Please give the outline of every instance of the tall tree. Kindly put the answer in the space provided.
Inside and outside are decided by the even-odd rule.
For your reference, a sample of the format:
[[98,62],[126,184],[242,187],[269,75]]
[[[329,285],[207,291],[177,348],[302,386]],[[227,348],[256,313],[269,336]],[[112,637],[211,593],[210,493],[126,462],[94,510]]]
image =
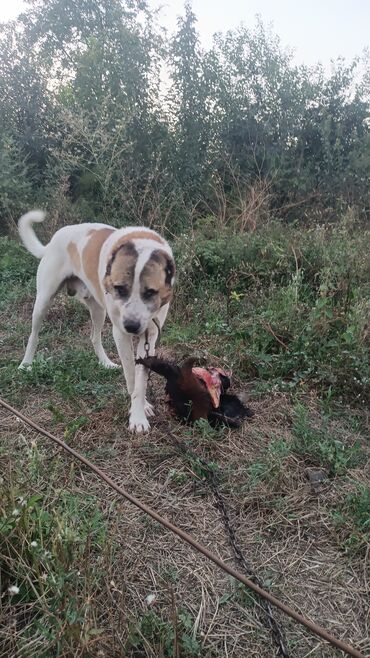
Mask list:
[[192,199],[196,198],[203,183],[207,165],[207,150],[209,143],[209,95],[207,81],[204,70],[204,57],[196,30],[196,18],[189,3],[185,3],[185,16],[178,17],[178,29],[170,44],[169,51],[169,58],[172,83],[169,98],[175,135],[176,160],[175,164],[178,176],[186,195]]

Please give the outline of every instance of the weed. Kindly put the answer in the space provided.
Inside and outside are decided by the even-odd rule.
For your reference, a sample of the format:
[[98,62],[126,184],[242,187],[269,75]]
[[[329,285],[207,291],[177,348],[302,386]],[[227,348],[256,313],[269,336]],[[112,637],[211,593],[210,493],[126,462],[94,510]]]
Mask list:
[[325,420],[320,427],[314,427],[310,421],[308,410],[301,404],[297,404],[295,408],[292,432],[294,437],[292,447],[295,452],[303,456],[315,465],[327,467],[329,476],[344,475],[349,468],[353,468],[361,463],[362,453],[359,443],[356,442],[351,445],[347,445],[342,441],[334,436],[329,429]]
[[364,548],[366,550],[370,544],[370,489],[363,485],[357,484],[355,491],[347,495],[343,503],[339,509],[335,508],[331,510],[331,514],[335,527],[341,531],[341,543],[346,550],[357,551]]
[[182,485],[188,481],[188,475],[184,472],[177,469],[170,469],[170,470],[168,475],[171,481],[172,482],[177,485]]
[[370,488],[363,486],[359,486],[357,492],[349,495],[347,499],[348,509],[355,525],[361,533],[362,532],[368,535],[370,540]]
[[68,422],[65,428],[64,435],[65,440],[68,442],[69,439],[73,438],[78,430],[88,424],[89,420],[86,416],[80,416]]
[[[158,613],[153,610],[149,610],[142,617],[132,628],[128,642],[129,648],[134,648],[138,651],[143,650],[146,644],[149,644],[155,656],[162,658],[171,658],[173,655],[175,635],[175,630],[172,621],[168,621],[162,618]],[[194,623],[189,613],[185,610],[179,610],[177,617],[177,634],[181,655],[185,658],[189,658],[200,655],[200,645],[191,633]]]
[[248,476],[248,481],[246,486],[248,490],[256,488],[260,482],[268,482],[272,486],[279,481],[283,471],[284,462],[291,451],[290,445],[283,440],[273,440],[267,448],[265,453],[261,459],[249,465],[247,470]]
[[253,591],[247,588],[244,584],[239,582],[232,578],[231,581],[232,587],[232,591],[224,593],[220,598],[219,603],[221,606],[231,601],[236,601],[244,607],[249,608],[253,607],[258,603],[258,598]]
[[219,474],[219,467],[217,463],[212,461],[208,462],[197,456],[189,453],[186,456],[186,460],[191,470],[199,479],[204,480],[208,478],[212,474]]
[[168,568],[164,569],[161,575],[164,581],[173,584],[177,583],[180,579],[181,577],[179,572],[176,568],[169,566]]

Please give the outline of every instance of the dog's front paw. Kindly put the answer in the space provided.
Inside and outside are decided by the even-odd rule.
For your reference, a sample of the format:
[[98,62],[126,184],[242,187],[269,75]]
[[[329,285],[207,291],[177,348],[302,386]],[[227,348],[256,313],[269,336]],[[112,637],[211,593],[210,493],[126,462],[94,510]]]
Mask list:
[[18,366],[18,370],[22,370],[26,371],[27,370],[31,370],[32,366],[32,363],[22,361],[20,365]]
[[113,362],[109,359],[102,361],[101,359],[100,364],[104,367],[110,369],[120,369],[121,367],[122,366]]
[[146,417],[145,413],[132,412],[130,415],[129,427],[132,432],[141,433],[148,432],[150,428],[150,425]]

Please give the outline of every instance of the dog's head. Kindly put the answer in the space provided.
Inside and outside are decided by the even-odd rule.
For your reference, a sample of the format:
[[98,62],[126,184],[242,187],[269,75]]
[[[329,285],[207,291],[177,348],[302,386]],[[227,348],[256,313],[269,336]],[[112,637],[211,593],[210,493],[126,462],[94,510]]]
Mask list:
[[114,307],[113,312],[125,332],[140,335],[146,330],[151,319],[156,316],[160,308],[171,301],[175,275],[175,266],[172,256],[164,249],[154,247],[146,242],[144,246],[142,242],[136,244],[134,240],[125,242],[113,250],[108,262],[104,279],[104,286],[106,291],[111,297]]

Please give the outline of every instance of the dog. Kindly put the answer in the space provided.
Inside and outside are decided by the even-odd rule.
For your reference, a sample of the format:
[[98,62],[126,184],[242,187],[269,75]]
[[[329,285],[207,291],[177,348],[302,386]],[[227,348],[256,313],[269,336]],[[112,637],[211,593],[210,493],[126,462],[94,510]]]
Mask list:
[[101,333],[107,313],[112,323],[113,335],[124,372],[128,392],[131,397],[129,425],[131,431],[140,433],[150,430],[148,418],[154,414],[152,406],[146,399],[148,372],[141,364],[135,366],[133,336],[138,336],[137,356],[154,355],[157,336],[165,321],[172,297],[175,278],[175,265],[172,251],[166,240],[153,230],[143,227],[127,227],[120,229],[101,223],[86,223],[66,226],[58,230],[47,245],[41,244],[31,225],[44,221],[45,212],[34,210],[20,217],[18,225],[20,237],[27,250],[40,260],[37,275],[37,293],[32,316],[32,329],[20,369],[29,366],[32,362],[37,348],[38,336],[43,319],[56,293],[66,284],[68,294],[74,296],[89,309],[92,323],[91,341],[99,361],[104,367],[118,367],[108,357],[101,342]]

